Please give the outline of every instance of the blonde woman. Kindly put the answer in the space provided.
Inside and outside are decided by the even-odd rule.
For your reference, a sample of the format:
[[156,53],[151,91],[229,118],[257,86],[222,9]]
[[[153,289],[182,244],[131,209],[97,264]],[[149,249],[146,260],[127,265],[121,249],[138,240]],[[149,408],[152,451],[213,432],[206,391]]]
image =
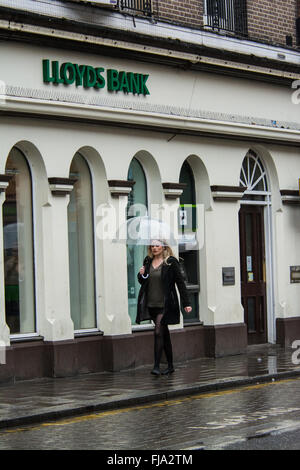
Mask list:
[[141,285],[138,300],[136,324],[151,319],[155,323],[154,336],[154,367],[151,373],[157,376],[161,374],[160,369],[160,364],[162,352],[165,351],[168,364],[167,369],[162,372],[163,376],[174,372],[172,347],[170,335],[168,327],[169,324],[178,324],[180,321],[180,309],[177,295],[175,285],[177,285],[180,295],[182,304],[187,313],[191,312],[190,302],[184,280],[181,273],[178,261],[173,254],[172,249],[168,246],[166,242],[159,240],[153,240],[151,244],[148,248],[148,254],[138,274],[138,280]]

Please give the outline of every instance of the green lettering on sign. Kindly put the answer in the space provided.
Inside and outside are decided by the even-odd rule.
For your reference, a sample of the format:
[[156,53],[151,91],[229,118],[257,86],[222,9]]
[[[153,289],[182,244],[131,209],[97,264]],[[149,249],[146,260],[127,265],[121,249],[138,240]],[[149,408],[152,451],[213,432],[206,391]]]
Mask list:
[[141,93],[144,95],[146,95],[150,94],[148,89],[146,85],[146,81],[148,80],[149,76],[150,75],[141,75],[141,79],[140,77],[141,82],[140,87],[141,87],[140,92]]
[[89,88],[94,87],[97,81],[97,78],[95,69],[91,66],[86,66],[83,84],[85,88]]
[[85,65],[81,65],[75,64],[76,76],[76,86],[82,86],[83,84],[83,78],[85,73],[86,67]]
[[118,91],[119,89],[119,74],[117,70],[112,69],[108,69],[107,72],[107,87],[109,91]]
[[53,61],[52,64],[52,74],[54,78],[54,83],[58,84],[60,83],[64,83],[64,80],[60,77],[59,62],[57,61]]
[[108,92],[118,92],[122,91],[126,94],[131,93],[137,95],[141,94],[145,96],[150,94],[149,90],[146,83],[150,75],[124,71],[120,71],[113,69],[106,69],[106,79],[104,67],[96,67],[88,65],[80,65],[75,63],[67,62],[60,64],[57,60],[51,61],[47,59],[42,60],[43,78],[44,83],[63,84],[68,86],[74,84],[78,87],[93,88],[97,90],[102,90],[106,85]]
[[98,67],[97,69],[96,67],[97,82],[95,86],[96,88],[100,89],[105,87],[105,79],[102,74],[104,72],[104,68],[100,67]]
[[129,87],[127,76],[127,75],[125,71],[121,71],[119,74],[119,80],[120,84],[119,86],[119,90],[122,91],[129,93],[130,92]]
[[48,60],[43,60],[43,72],[44,82],[47,83],[54,82],[54,78],[50,76],[50,61]]
[[63,63],[60,70],[60,74],[65,84],[69,85],[74,83],[76,76],[75,68],[73,64],[71,63]]
[[130,88],[130,92],[134,94],[139,94],[140,92],[140,74],[130,72],[127,74]]

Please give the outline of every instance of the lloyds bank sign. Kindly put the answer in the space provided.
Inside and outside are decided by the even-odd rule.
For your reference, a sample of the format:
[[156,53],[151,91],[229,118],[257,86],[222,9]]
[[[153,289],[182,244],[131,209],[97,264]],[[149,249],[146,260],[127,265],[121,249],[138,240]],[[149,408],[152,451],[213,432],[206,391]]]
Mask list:
[[108,91],[130,93],[138,95],[149,95],[150,93],[146,85],[149,75],[124,71],[120,71],[113,69],[106,69],[102,67],[95,67],[88,65],[80,65],[75,63],[67,62],[60,64],[59,61],[51,61],[45,58],[43,61],[43,79],[44,83],[52,83],[56,85],[62,84],[67,85],[76,85],[76,87],[91,88],[100,90],[106,87]]

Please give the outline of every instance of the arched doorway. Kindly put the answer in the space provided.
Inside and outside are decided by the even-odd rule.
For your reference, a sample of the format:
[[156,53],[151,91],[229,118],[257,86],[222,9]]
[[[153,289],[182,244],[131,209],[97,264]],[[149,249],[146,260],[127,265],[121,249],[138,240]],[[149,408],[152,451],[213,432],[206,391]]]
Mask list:
[[265,259],[269,251],[271,219],[271,195],[266,171],[263,163],[259,156],[252,150],[249,150],[243,161],[240,176],[240,186],[245,189],[239,213],[240,247],[241,293],[241,299],[244,310],[244,318],[248,331],[248,344],[255,344],[264,343],[268,341],[267,287],[266,268],[266,263],[272,261]]

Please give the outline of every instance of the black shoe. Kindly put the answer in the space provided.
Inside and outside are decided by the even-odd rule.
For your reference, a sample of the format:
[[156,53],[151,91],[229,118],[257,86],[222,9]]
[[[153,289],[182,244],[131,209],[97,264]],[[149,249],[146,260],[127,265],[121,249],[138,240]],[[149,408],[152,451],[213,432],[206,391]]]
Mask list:
[[175,370],[173,366],[171,365],[172,366],[168,366],[168,368],[162,372],[162,375],[167,375],[173,373]]
[[152,371],[151,370],[151,374],[156,375],[157,375],[157,376],[161,374],[161,373],[158,367],[154,367]]

